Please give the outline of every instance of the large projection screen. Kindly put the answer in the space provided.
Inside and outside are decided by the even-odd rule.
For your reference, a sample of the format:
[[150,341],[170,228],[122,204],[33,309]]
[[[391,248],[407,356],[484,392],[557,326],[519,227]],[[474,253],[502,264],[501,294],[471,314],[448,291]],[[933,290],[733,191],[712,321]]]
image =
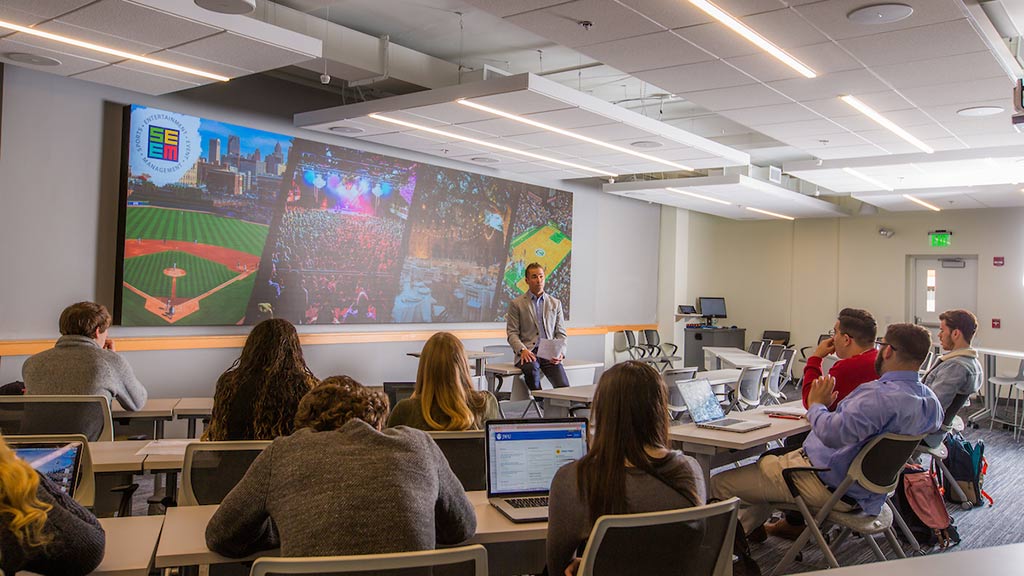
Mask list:
[[124,326],[253,324],[268,317],[285,318],[297,324],[442,323],[502,321],[509,301],[525,291],[524,268],[530,262],[540,262],[547,271],[547,291],[560,299],[569,315],[572,233],[572,195],[567,192],[292,137],[133,104],[125,109],[116,318]]

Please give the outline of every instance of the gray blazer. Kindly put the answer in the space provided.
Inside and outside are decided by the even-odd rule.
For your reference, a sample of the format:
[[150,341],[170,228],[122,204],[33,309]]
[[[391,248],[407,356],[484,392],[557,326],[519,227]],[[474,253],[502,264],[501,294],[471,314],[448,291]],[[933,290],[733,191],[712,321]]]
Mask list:
[[[506,318],[507,340],[518,358],[523,349],[533,350],[537,346],[539,338],[539,330],[530,291],[528,291],[510,302]],[[565,340],[567,336],[564,326],[564,320],[562,306],[558,299],[545,292],[543,306],[543,321],[546,332],[550,338]]]

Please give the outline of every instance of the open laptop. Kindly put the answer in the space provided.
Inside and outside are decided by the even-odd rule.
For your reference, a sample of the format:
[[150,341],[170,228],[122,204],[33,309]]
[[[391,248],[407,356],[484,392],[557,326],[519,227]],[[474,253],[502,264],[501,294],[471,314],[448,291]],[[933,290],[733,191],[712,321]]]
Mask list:
[[760,422],[726,417],[718,400],[713,391],[708,379],[703,378],[688,380],[682,380],[675,383],[678,388],[693,422],[699,427],[736,432],[746,432],[771,426],[769,422]]
[[548,496],[552,479],[561,466],[585,456],[587,450],[588,422],[582,418],[535,420],[490,420],[485,423],[486,436],[487,489],[489,502],[513,522],[530,522],[548,520]]
[[61,442],[11,442],[10,446],[18,457],[30,464],[33,468],[50,480],[69,496],[74,497],[80,474],[83,447],[81,442]]

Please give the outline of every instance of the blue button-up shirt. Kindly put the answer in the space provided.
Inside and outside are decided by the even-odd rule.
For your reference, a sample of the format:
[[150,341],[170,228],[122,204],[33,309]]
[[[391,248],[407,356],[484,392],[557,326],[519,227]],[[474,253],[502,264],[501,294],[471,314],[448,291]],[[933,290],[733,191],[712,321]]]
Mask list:
[[[935,431],[941,426],[943,414],[942,408],[934,393],[920,382],[917,371],[891,371],[874,381],[862,384],[856,388],[831,412],[822,404],[811,404],[806,415],[813,428],[802,447],[814,467],[829,467],[830,471],[820,473],[820,479],[832,489],[836,488],[846,476],[852,462],[861,449],[873,438],[884,433],[907,435],[920,435]],[[856,500],[867,514],[878,515],[885,500],[885,495],[874,494],[854,483],[846,494]]]
[[533,305],[540,338],[544,339],[548,338],[544,324],[543,319],[544,318],[543,314],[545,294],[536,295],[531,292],[531,298]]

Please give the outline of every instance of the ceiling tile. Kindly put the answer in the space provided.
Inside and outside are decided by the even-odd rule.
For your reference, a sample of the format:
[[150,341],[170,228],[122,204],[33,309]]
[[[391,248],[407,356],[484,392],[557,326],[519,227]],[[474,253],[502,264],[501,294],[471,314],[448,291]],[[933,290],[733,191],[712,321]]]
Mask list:
[[49,0],[45,1],[35,0],[3,0],[0,4],[0,19],[21,25],[30,26],[46,20],[52,19],[77,9],[95,0]]
[[845,131],[835,123],[826,119],[810,120],[785,122],[761,125],[757,125],[757,130],[762,133],[772,137],[782,139],[792,137],[801,137],[820,136],[834,134]]
[[[142,46],[171,47],[218,33],[221,29],[121,0],[101,0],[60,18],[54,24],[61,24],[76,27],[81,31],[73,37],[89,41],[96,34],[103,35],[96,37],[96,43],[104,43],[103,38],[118,38]],[[41,27],[51,32],[50,28]]]
[[[907,109],[913,106],[905,98],[895,91],[882,91],[871,93],[857,93],[858,98],[869,105],[878,112]],[[833,118],[839,118],[849,116],[863,116],[860,112],[848,105],[837,97],[832,96],[820,99],[803,101],[802,103],[816,112],[826,117]]]
[[713,57],[671,32],[666,31],[657,33],[586,46],[580,49],[584,54],[601,62],[609,63],[619,70],[631,72],[689,64],[711,60]]
[[923,26],[963,18],[963,14],[956,0],[898,0],[902,4],[909,5],[915,10],[909,18],[889,24],[871,25],[863,25],[849,21],[846,17],[851,11],[872,3],[864,0],[831,0],[809,3],[796,7],[795,10],[833,39],[842,39],[860,36],[865,36]]
[[200,70],[217,74],[231,78],[235,78],[251,74],[253,71],[228,65],[218,61],[201,58],[193,56],[172,50],[162,50],[151,54],[152,57],[161,59],[176,64],[191,67]]
[[790,101],[786,97],[761,84],[752,84],[741,89],[727,88],[687,93],[686,98],[713,111],[719,111],[749,107],[753,104],[764,105],[782,104]]
[[[54,50],[50,50],[36,46],[23,44],[5,38],[0,40],[0,59],[12,65],[19,66],[35,70],[66,76],[106,66],[105,62],[80,57]],[[56,59],[62,63],[58,66],[35,66],[10,60],[5,56],[10,53],[31,53],[37,55]]]
[[[861,68],[860,64],[833,42],[824,43],[790,49],[788,52],[820,75],[826,75],[830,73]],[[797,79],[804,78],[799,73],[763,51],[751,55],[728,59],[728,62],[764,82],[788,79]]]
[[781,122],[812,120],[821,119],[819,115],[800,104],[792,103],[785,104],[761,106],[730,110],[720,113],[724,116],[742,124],[753,126],[761,124],[773,124]]
[[[507,21],[564,46],[572,48],[657,32],[660,30],[658,26],[629,9],[609,0],[577,0],[567,3],[505,18]],[[588,30],[577,23],[581,21],[591,21],[592,27]]]
[[757,81],[723,62],[713,61],[635,73],[635,76],[661,89],[673,94],[685,94],[697,91],[753,84]]
[[137,92],[153,95],[158,95],[194,87],[199,84],[187,82],[158,75],[130,69],[116,65],[106,67],[81,73],[74,76],[76,78]]
[[495,15],[502,17],[513,15],[540,9],[558,4],[564,3],[566,0],[464,0],[469,4]]
[[1008,98],[1012,91],[1013,85],[1007,77],[1001,77],[970,81],[952,81],[945,84],[939,89],[932,87],[921,87],[902,90],[902,94],[915,105],[921,107],[972,102],[982,99]]
[[901,89],[925,86],[937,86],[945,84],[952,78],[959,80],[974,80],[1001,76],[1005,78],[1006,74],[990,51],[983,51],[966,54],[880,66],[875,66],[872,70],[897,89]]
[[855,94],[868,93],[885,90],[887,86],[870,73],[866,68],[832,73],[812,79],[802,78],[772,82],[768,84],[796,101],[803,101],[834,97],[846,94]]
[[36,46],[45,49],[60,52],[82,58],[112,63],[117,62],[122,60],[122,58],[75,46],[43,38],[22,33],[17,33],[3,38],[12,40],[28,46]]
[[301,53],[230,32],[222,33],[184,44],[175,48],[176,52],[210,60],[216,60],[231,66],[247,70],[260,71],[275,69],[309,60],[308,56]]
[[987,50],[987,46],[975,30],[966,19],[951,21],[903,30],[841,40],[840,44],[846,48],[868,66],[877,66],[963,54]]
[[829,148],[828,147],[815,150],[813,155],[819,158],[828,160],[850,158],[877,156],[888,152],[885,148],[868,144],[863,145]]

